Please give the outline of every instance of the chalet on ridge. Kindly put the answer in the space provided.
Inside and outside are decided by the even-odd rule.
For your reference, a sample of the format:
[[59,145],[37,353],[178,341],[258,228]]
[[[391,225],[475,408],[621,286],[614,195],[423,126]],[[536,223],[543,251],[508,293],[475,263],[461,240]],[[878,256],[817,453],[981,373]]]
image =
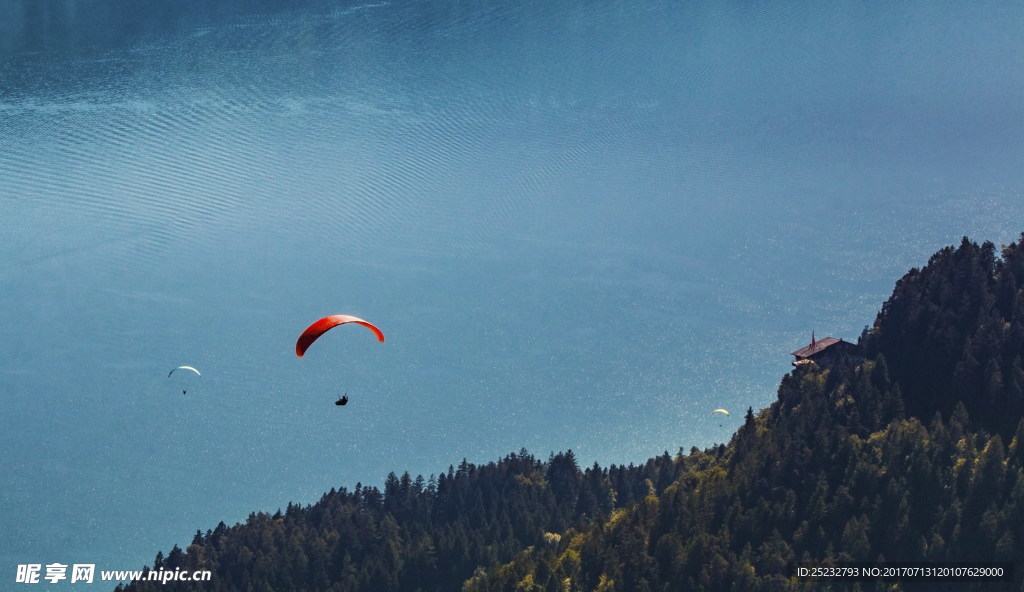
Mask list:
[[860,346],[847,342],[840,338],[828,337],[816,341],[812,331],[812,337],[809,345],[791,353],[795,358],[792,366],[799,366],[811,363],[826,366],[844,357],[861,357]]

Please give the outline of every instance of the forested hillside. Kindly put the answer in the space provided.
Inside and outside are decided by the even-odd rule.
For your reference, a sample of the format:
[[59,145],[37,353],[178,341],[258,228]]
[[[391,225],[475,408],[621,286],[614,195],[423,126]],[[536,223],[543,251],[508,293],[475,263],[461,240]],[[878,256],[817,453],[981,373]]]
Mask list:
[[[964,241],[933,256],[924,268],[909,271],[859,343],[867,355],[823,367],[807,363],[782,378],[776,403],[756,414],[751,409],[728,446],[656,457],[639,466],[579,469],[571,452],[540,460],[523,451],[482,467],[465,463],[435,478],[388,475],[383,491],[368,486],[331,492],[311,507],[291,506],[275,515],[255,514],[244,524],[198,533],[189,548],[156,556],[154,569],[213,569],[212,582],[168,584],[173,589],[231,590],[444,591],[531,591],[818,590],[825,584],[793,577],[794,566],[801,562],[825,565],[847,561],[1017,561],[1014,583],[958,583],[831,582],[832,589],[933,589],[1024,590],[1024,435],[1021,356],[1024,349],[1024,237],[997,256],[995,246]],[[162,585],[137,583],[126,590],[163,589]]]
[[[251,514],[246,523],[229,527],[222,523],[205,533],[198,532],[185,551],[177,547],[156,557],[152,569],[213,569],[213,581],[193,584],[197,590],[457,590],[478,566],[491,566],[509,560],[523,548],[559,539],[557,533],[583,525],[664,489],[678,478],[685,466],[665,453],[639,466],[579,469],[572,452],[551,456],[545,463],[523,451],[482,467],[465,462],[431,479],[389,474],[382,490],[357,484],[353,490],[333,490],[312,506],[289,505],[284,512]],[[133,584],[128,590],[148,590],[147,585]],[[184,583],[167,583],[190,590]]]
[[1021,293],[1024,271],[1024,241],[1004,247],[1001,259],[991,243],[976,245],[965,238],[957,248],[948,247],[933,255],[924,269],[913,269],[897,283],[893,295],[884,305],[873,327],[861,338],[872,357],[886,357],[893,380],[899,383],[908,413],[926,420],[937,410],[947,418],[961,401],[978,426],[1002,435],[1005,441],[1012,435],[1024,410],[1024,297]]

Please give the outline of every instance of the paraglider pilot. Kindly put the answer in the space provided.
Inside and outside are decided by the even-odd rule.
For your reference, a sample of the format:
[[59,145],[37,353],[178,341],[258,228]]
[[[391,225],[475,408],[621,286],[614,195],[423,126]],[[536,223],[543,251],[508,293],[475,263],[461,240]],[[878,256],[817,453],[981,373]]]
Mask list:
[[335,402],[335,405],[342,406],[343,406],[347,404],[349,399],[346,393]]

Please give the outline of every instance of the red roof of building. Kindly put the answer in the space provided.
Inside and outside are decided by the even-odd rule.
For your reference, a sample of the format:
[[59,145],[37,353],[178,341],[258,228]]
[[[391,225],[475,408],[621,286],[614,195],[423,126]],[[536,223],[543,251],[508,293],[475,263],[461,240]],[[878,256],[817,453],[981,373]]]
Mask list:
[[798,358],[808,358],[824,350],[833,345],[842,341],[843,340],[832,337],[827,337],[812,342],[810,345],[792,352],[792,355]]

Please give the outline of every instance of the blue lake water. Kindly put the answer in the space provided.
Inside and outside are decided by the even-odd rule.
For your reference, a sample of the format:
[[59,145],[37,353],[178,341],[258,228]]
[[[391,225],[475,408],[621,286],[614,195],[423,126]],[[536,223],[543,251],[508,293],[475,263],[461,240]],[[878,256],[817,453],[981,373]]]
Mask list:
[[[815,334],[857,339],[903,272],[964,235],[1006,244],[1024,228],[1024,4],[995,2],[678,2],[570,1],[224,3],[217,11],[199,3],[41,2],[7,0],[0,29],[0,512],[0,587],[11,586],[19,563],[96,563],[98,569],[133,569],[195,533],[294,502],[313,503],[330,487],[381,484],[388,471],[430,475],[461,461],[488,462],[523,447],[540,456],[571,448],[584,464],[639,463],[654,455],[727,441],[746,409],[768,406],[793,351]],[[339,327],[297,359],[294,340],[311,321],[338,312],[376,322],[388,338],[382,345],[360,326]],[[166,373],[186,363],[204,374],[186,385]],[[730,421],[708,417],[716,406],[733,410]],[[352,401],[342,409],[332,404],[345,391]]]

